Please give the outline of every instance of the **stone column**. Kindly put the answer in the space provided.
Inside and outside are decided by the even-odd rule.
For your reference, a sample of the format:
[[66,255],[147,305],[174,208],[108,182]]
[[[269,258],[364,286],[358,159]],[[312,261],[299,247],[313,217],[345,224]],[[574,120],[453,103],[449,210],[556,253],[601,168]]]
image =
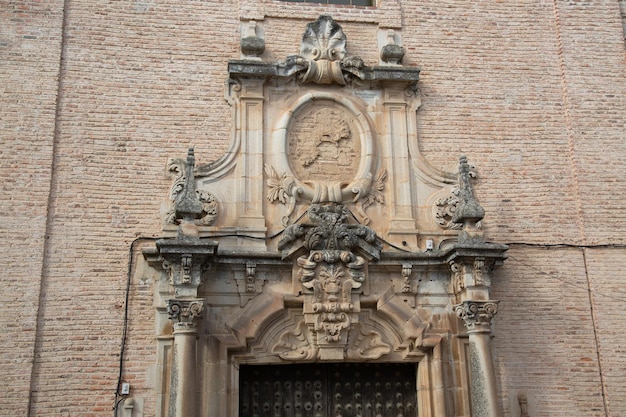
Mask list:
[[491,344],[491,320],[496,314],[498,301],[488,300],[490,301],[466,301],[454,306],[455,312],[465,323],[469,337],[469,347],[470,389],[472,413],[474,417],[498,417],[497,393],[494,366],[493,367]]
[[168,314],[174,325],[174,338],[172,368],[170,405],[168,413],[170,417],[197,417],[196,389],[197,383],[196,367],[197,361],[196,354],[197,349],[196,345],[198,336],[197,323],[202,317],[204,303],[202,299],[190,299],[186,300],[170,299],[167,306]]

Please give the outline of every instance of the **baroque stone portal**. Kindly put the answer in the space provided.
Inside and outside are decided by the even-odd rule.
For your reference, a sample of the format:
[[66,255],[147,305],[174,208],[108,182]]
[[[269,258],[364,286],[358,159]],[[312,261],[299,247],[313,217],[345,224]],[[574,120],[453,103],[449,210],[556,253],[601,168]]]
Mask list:
[[[246,59],[229,62],[226,98],[233,108],[233,135],[231,147],[220,160],[196,166],[192,149],[186,159],[174,159],[168,164],[174,180],[168,204],[163,208],[164,234],[154,249],[144,251],[148,271],[154,276],[159,371],[157,416],[236,416],[264,406],[253,397],[240,403],[240,390],[257,390],[254,385],[239,385],[242,368],[254,376],[258,365],[330,363],[395,364],[410,371],[416,383],[405,396],[413,417],[469,416],[496,417],[498,411],[490,342],[491,322],[497,310],[497,300],[491,300],[490,288],[495,268],[503,262],[507,246],[485,242],[481,225],[484,213],[472,191],[477,171],[461,156],[457,174],[434,169],[419,153],[417,126],[419,68],[400,65],[404,51],[399,45],[399,34],[380,27],[378,35],[388,40],[379,52],[384,65],[373,67],[348,54],[346,33],[330,16],[323,16],[306,26],[298,55],[276,62],[263,62],[263,21],[243,22],[242,54]],[[291,390],[266,391],[269,399],[288,394]],[[298,402],[280,397],[280,407]],[[356,403],[338,398],[336,403],[357,407]]]

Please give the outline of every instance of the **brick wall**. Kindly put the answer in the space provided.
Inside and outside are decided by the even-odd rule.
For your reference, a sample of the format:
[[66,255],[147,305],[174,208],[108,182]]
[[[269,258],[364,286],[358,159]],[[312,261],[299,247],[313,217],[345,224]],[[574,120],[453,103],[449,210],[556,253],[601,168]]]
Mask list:
[[27,411],[36,331],[46,230],[46,216],[51,174],[53,142],[55,126],[55,107],[60,57],[62,10],[61,1],[20,1],[1,3],[0,9],[0,137],[2,141],[0,171],[2,190],[0,218],[0,240],[2,247],[0,290],[0,316],[3,332],[0,342],[0,356],[3,360],[2,372],[5,388],[0,398],[0,415],[26,415]]
[[[191,143],[201,163],[218,158],[229,145],[231,112],[223,98],[227,60],[238,57],[239,3],[230,1],[30,1],[21,0],[0,7],[0,39],[2,95],[3,210],[0,225],[4,254],[0,316],[6,325],[0,346],[8,394],[0,398],[1,415],[24,415],[28,406],[32,361],[32,415],[110,416],[117,375],[130,244],[138,236],[157,236],[160,232],[159,206],[167,195],[170,182],[163,170],[168,157],[183,156]],[[620,336],[626,328],[620,307],[626,296],[621,285],[623,248],[580,249],[575,245],[624,244],[626,207],[623,159],[626,155],[624,88],[624,44],[618,1],[437,1],[403,1],[402,41],[408,52],[404,64],[421,66],[419,125],[420,148],[434,166],[455,170],[459,154],[466,154],[480,171],[475,193],[487,212],[485,228],[492,241],[574,245],[558,248],[511,245],[510,258],[496,274],[493,297],[502,301],[495,323],[495,349],[503,416],[518,417],[517,393],[527,394],[533,416],[618,416],[626,414],[624,368],[626,356]],[[297,53],[303,26],[321,13],[330,13],[344,26],[350,54],[362,57],[368,65],[377,65],[376,30],[369,9],[291,4],[283,14],[270,16],[263,22],[268,61]],[[151,284],[135,273],[131,288],[126,378],[146,401],[146,416],[154,413],[153,367],[156,362]],[[55,118],[64,8],[65,38],[55,134]]]

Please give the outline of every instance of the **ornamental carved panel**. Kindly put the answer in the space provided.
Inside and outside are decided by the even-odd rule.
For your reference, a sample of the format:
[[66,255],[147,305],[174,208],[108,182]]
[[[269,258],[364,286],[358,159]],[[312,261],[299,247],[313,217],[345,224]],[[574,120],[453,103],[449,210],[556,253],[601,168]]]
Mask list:
[[336,181],[350,181],[354,176],[359,165],[360,151],[360,142],[359,131],[354,125],[353,119],[343,107],[329,100],[322,100],[313,102],[301,109],[293,118],[288,132],[288,151],[290,163],[293,171],[298,178],[315,180]]

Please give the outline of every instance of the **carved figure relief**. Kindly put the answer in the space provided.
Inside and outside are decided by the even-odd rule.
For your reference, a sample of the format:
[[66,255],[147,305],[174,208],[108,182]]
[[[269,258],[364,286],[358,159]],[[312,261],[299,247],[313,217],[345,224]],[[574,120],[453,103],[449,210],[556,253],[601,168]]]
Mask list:
[[314,103],[304,108],[293,118],[288,135],[288,152],[293,171],[300,178],[309,178],[313,180],[342,181],[350,180],[354,175],[358,166],[360,153],[360,139],[353,126],[350,126],[349,116],[338,104],[328,101]]

